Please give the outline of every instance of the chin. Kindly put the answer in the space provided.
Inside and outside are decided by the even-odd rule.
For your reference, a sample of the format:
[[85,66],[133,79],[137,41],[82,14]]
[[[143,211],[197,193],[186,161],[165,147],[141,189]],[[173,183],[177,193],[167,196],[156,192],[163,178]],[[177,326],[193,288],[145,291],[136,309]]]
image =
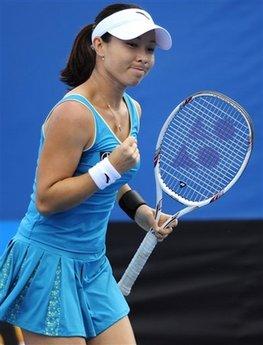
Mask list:
[[127,86],[135,86],[139,84],[140,84],[140,82],[144,79],[140,78],[142,79],[138,79],[130,80],[127,84]]

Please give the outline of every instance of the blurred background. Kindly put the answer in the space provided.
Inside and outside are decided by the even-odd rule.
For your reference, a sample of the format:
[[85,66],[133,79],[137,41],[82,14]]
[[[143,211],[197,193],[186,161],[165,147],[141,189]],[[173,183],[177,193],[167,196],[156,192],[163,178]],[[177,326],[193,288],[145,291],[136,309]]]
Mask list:
[[[209,89],[224,93],[239,102],[249,113],[254,123],[255,143],[250,162],[245,172],[235,186],[218,202],[186,216],[182,221],[177,233],[158,247],[129,300],[132,309],[131,316],[138,339],[141,345],[175,343],[179,345],[231,344],[261,345],[263,341],[262,266],[263,238],[261,230],[263,222],[263,157],[262,153],[263,133],[262,119],[263,103],[263,0],[172,0],[155,1],[142,0],[134,2],[151,13],[155,21],[169,30],[173,38],[173,48],[169,51],[157,51],[155,67],[147,78],[134,88],[126,91],[141,103],[143,111],[139,141],[141,156],[141,169],[131,185],[142,194],[149,204],[154,205],[155,197],[153,166],[153,154],[160,127],[167,116],[181,100],[197,91]],[[59,80],[59,72],[64,67],[75,37],[82,27],[93,22],[98,12],[113,1],[33,0],[2,0],[0,7],[1,13],[1,85],[0,100],[1,108],[0,131],[0,254],[16,229],[26,210],[30,197],[35,170],[41,124],[50,110],[65,94],[67,88]],[[116,206],[112,214],[108,239],[108,254],[112,261],[117,280],[145,234],[130,222],[126,215]],[[178,205],[166,198],[163,209],[173,212]]]

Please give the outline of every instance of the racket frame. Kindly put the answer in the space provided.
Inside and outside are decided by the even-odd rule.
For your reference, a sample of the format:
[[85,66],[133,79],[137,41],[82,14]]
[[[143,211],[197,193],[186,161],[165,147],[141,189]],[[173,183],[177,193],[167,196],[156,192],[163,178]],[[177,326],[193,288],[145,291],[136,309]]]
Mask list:
[[[163,192],[184,205],[187,206],[177,212],[172,216],[163,224],[163,228],[167,227],[170,223],[184,215],[198,208],[217,200],[229,190],[237,181],[247,165],[252,150],[253,136],[253,128],[252,123],[248,114],[239,104],[230,98],[218,92],[214,91],[205,90],[192,95],[180,103],[171,113],[163,125],[157,140],[156,149],[154,157],[154,171],[156,186],[156,202],[155,217],[158,221],[161,215],[163,199]],[[204,200],[196,202],[184,198],[173,191],[166,186],[161,177],[159,166],[160,166],[160,150],[163,138],[167,128],[174,117],[180,110],[184,106],[196,98],[201,96],[213,96],[225,101],[238,110],[238,112],[242,114],[248,126],[249,131],[248,140],[248,148],[244,160],[234,178],[220,191],[219,191],[214,195]],[[154,229],[150,229],[144,238],[119,282],[119,286],[124,296],[129,295],[132,287],[137,278],[148,259],[158,242]]]
[[[154,168],[154,172],[156,184],[156,200],[161,199],[158,184],[165,193],[174,199],[187,206],[194,207],[201,207],[206,205],[218,199],[228,191],[237,181],[246,167],[250,157],[252,151],[253,135],[253,128],[251,120],[246,110],[233,100],[225,95],[216,91],[205,90],[200,92],[195,93],[181,102],[171,113],[166,120],[161,130],[157,141],[154,160],[155,164]],[[181,109],[183,107],[195,99],[202,96],[211,96],[216,97],[226,102],[232,106],[237,109],[238,112],[242,114],[248,126],[249,132],[248,138],[249,142],[248,148],[243,162],[235,176],[224,188],[212,196],[208,198],[201,201],[192,201],[182,197],[167,187],[163,180],[161,176],[159,167],[160,165],[160,161],[159,156],[163,138],[169,125],[172,120]]]

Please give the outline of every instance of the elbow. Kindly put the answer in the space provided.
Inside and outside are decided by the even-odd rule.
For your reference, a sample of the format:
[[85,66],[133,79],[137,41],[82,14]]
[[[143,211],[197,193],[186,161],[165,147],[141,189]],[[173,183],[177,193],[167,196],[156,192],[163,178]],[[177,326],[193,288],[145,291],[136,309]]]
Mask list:
[[36,206],[37,210],[42,216],[47,217],[51,215],[53,213],[51,209],[50,210],[50,206],[49,203],[46,202],[38,196],[37,195],[36,202]]

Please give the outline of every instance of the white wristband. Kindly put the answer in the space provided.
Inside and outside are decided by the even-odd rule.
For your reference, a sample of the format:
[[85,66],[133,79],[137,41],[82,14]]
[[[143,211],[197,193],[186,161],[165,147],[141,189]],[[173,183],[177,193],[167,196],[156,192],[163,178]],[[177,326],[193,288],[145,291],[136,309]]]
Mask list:
[[122,176],[118,173],[118,172],[109,161],[108,156],[91,168],[88,171],[91,177],[99,189],[103,190],[105,188],[113,183]]

